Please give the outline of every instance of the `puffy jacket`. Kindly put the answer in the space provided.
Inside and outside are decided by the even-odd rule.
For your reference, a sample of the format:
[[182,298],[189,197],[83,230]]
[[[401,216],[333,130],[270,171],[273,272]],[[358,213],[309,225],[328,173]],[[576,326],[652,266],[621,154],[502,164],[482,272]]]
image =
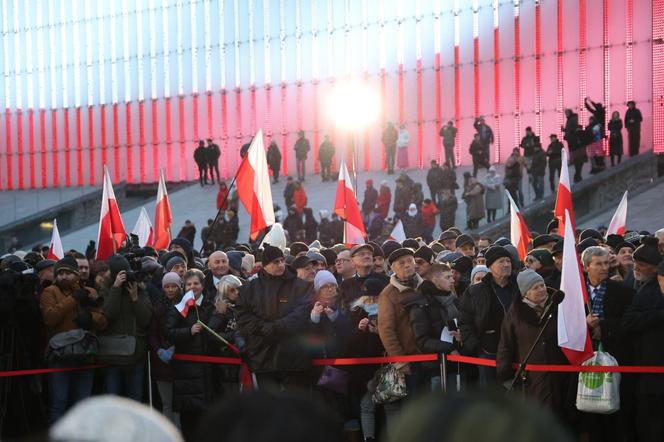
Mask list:
[[[402,285],[393,275],[389,283],[383,290],[379,296],[378,305],[378,329],[381,341],[389,357],[390,356],[399,356],[415,354],[419,352],[410,322],[409,314],[402,302],[403,300],[416,293],[416,289]],[[417,288],[423,282],[422,278],[416,274]]]
[[[47,329],[47,333],[49,338],[58,333],[69,331],[80,327],[76,321],[79,314],[85,311],[89,312],[91,316],[93,324],[93,331],[98,332],[106,328],[108,322],[101,309],[96,306],[81,306],[77,300],[72,296],[73,292],[64,291],[55,284],[45,288],[40,298],[40,307],[42,314],[43,321]],[[96,295],[96,291],[90,287],[86,289]]]
[[257,372],[272,372],[276,371],[306,369],[310,364],[309,358],[304,354],[300,337],[307,329],[309,322],[311,284],[299,279],[287,268],[282,276],[275,277],[262,270],[258,273],[258,277],[249,281],[242,287],[235,311],[239,331],[246,340],[246,350],[250,370]]

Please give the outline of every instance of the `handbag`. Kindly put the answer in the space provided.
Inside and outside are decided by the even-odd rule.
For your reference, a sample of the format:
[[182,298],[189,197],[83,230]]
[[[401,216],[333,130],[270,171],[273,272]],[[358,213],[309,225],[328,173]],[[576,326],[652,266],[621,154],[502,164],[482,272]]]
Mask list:
[[335,367],[326,365],[324,368],[322,373],[317,382],[317,386],[345,395],[346,395],[348,390],[348,372]]
[[92,363],[99,350],[99,339],[92,332],[79,328],[55,334],[49,341],[46,358],[51,363],[60,363],[68,365],[83,365]]
[[134,318],[133,326],[134,334],[119,334],[99,336],[99,347],[98,358],[99,362],[109,365],[122,365],[131,363],[136,350],[136,322]]
[[374,377],[376,387],[371,399],[376,405],[394,402],[407,396],[407,388],[404,373],[397,369],[394,364],[390,364],[380,367]]

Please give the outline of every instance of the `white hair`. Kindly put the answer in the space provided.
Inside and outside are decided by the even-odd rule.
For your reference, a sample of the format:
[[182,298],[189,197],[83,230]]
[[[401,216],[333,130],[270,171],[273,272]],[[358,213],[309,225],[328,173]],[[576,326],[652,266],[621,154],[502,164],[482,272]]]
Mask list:
[[242,286],[242,281],[237,277],[233,275],[224,275],[220,280],[218,287],[217,293],[215,297],[214,302],[216,303],[226,297],[226,296],[230,288],[238,288]]
[[659,239],[660,239],[660,237],[664,236],[664,228],[657,230],[654,235]]
[[596,246],[592,246],[584,250],[582,254],[582,262],[585,267],[589,266],[592,260],[592,258],[596,256],[599,257],[607,256],[609,253],[604,247]]

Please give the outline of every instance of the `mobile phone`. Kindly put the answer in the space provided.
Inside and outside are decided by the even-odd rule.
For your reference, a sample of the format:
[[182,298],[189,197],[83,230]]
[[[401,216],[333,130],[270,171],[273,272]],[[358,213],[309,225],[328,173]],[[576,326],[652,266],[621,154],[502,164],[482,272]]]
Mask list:
[[458,327],[456,319],[452,319],[447,321],[447,326],[449,331],[458,331]]

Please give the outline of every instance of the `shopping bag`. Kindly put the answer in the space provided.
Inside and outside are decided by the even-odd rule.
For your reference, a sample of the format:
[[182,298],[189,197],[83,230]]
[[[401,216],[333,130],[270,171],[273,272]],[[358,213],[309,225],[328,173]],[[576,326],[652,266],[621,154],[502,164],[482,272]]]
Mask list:
[[[621,377],[620,373],[588,372],[579,373],[576,403],[577,410],[590,413],[607,414],[614,413],[620,409],[620,395],[619,390]],[[583,366],[618,366],[616,359],[608,353],[602,351],[601,347],[589,360],[583,363]]]

